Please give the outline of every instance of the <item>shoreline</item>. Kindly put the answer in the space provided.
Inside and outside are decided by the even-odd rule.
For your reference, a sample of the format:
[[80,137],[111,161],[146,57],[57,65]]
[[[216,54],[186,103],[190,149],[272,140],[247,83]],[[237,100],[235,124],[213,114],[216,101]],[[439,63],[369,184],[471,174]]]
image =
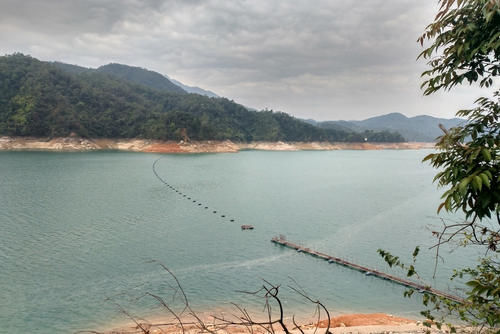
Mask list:
[[435,144],[422,142],[382,143],[354,143],[338,142],[334,143],[326,142],[257,142],[241,143],[228,140],[222,141],[198,141],[184,142],[143,139],[107,139],[103,138],[95,139],[72,137],[48,138],[24,137],[14,137],[2,136],[0,140],[0,151],[45,151],[68,152],[80,152],[114,150],[132,152],[163,153],[235,153],[245,150],[286,151],[295,151],[312,150],[319,151],[342,150],[402,150],[433,149]]
[[[335,334],[348,333],[368,334],[371,333],[425,333],[428,331],[431,333],[447,333],[448,328],[437,329],[434,325],[432,328],[425,327],[420,320],[414,320],[383,313],[374,313],[364,314],[356,313],[354,314],[332,315],[330,322],[330,332]],[[156,334],[165,333],[169,334],[185,332],[187,334],[200,332],[199,328],[191,322],[185,317],[183,317],[184,327],[184,332],[181,326],[174,324],[178,321],[174,319],[168,319],[157,318],[150,322],[138,322],[142,327],[148,329],[150,334]],[[323,320],[318,323],[313,318],[309,321],[300,323],[300,328],[305,334],[322,333],[326,330],[328,320]],[[129,321],[118,324],[101,332],[111,334],[139,333],[140,329],[138,325]],[[221,333],[236,334],[250,332],[248,327],[244,326],[231,326],[226,327],[224,326],[217,332]],[[292,333],[300,333],[300,330],[294,327],[291,319],[285,318],[285,323]],[[258,334],[267,332],[262,327],[255,325],[251,332]],[[205,323],[209,326],[214,323],[206,313],[202,318]],[[275,326],[275,332],[280,334],[284,332],[279,326]],[[160,326],[155,326],[155,324],[166,324],[170,325]],[[263,318],[256,321],[267,321]],[[462,328],[463,332],[468,332],[467,330]]]

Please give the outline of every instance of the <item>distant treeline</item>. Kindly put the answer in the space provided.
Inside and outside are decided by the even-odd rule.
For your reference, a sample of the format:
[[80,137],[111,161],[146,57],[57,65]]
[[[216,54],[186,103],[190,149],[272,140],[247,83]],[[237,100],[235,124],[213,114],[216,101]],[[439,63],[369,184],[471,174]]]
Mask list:
[[[86,70],[69,64],[65,70],[63,65],[45,62],[20,54],[0,57],[0,135],[18,136],[59,137],[74,135],[93,138],[144,138],[168,140],[182,140],[185,135],[194,140],[273,141],[316,141],[361,142],[366,140],[374,142],[401,142],[405,139],[397,133],[386,131],[379,132],[367,131],[360,133],[347,130],[323,129],[297,119],[285,113],[269,111],[251,111],[243,106],[224,98],[212,98],[178,91],[155,89],[139,83],[128,77],[135,75],[132,70],[123,75],[115,73],[119,67],[112,67],[113,71]],[[145,73],[141,80],[148,79]]]

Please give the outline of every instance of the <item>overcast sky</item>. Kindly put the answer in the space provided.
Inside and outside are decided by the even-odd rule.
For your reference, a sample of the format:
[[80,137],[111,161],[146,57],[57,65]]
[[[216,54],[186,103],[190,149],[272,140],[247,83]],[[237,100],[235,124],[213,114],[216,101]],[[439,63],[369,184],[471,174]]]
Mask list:
[[447,118],[452,117],[457,109],[472,106],[472,101],[484,93],[476,88],[464,87],[451,92],[424,98],[419,88],[421,72],[426,68],[425,62],[416,60],[420,47],[415,41],[436,12],[437,0],[162,0],[0,0],[0,55],[21,52],[42,60],[55,60],[92,67],[114,62],[143,67],[160,72],[187,84],[209,89],[242,104],[259,109],[267,108],[286,112],[298,117],[321,120],[358,119],[393,112],[400,112],[409,116],[428,114]]

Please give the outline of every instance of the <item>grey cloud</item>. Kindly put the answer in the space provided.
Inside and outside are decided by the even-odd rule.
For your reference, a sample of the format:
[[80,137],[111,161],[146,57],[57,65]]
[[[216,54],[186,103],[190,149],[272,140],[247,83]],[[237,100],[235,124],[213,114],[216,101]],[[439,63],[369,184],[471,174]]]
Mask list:
[[[304,117],[314,117],[324,119],[361,118],[386,112],[427,113],[451,116],[455,107],[454,103],[444,103],[446,96],[423,101],[418,90],[419,74],[424,67],[415,61],[419,48],[415,41],[435,11],[435,3],[421,0],[318,0],[314,1],[240,0],[118,0],[20,1],[5,0],[0,3],[0,52],[7,53],[21,51],[43,59],[64,61],[89,66],[96,66],[113,61],[146,67],[169,75],[186,83],[210,89],[250,106],[278,109]],[[473,93],[461,91],[466,101]]]

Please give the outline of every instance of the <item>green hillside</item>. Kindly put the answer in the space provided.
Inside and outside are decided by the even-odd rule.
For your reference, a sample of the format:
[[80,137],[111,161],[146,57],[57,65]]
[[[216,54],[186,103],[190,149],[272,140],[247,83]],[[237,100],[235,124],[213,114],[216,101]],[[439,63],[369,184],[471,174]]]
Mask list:
[[180,87],[187,92],[206,96],[211,97],[221,97],[211,91],[203,89],[199,87],[191,86],[186,85],[176,80],[169,77],[168,78],[169,80],[176,85]]
[[173,83],[167,78],[159,73],[138,67],[134,67],[126,65],[111,63],[97,68],[97,71],[110,74],[122,79],[151,88],[163,91],[178,93],[186,93],[186,91],[177,85]]
[[[279,141],[364,141],[366,135],[353,132],[319,128],[299,120],[284,113],[268,111],[257,112],[248,110],[244,107],[225,98],[210,98],[196,94],[179,93],[157,90],[119,78],[114,75],[70,65],[71,71],[61,69],[60,65],[41,61],[21,54],[0,57],[0,135],[50,137],[74,135],[95,138],[145,138],[169,140],[182,139],[185,132],[193,140]],[[380,133],[372,133],[368,141],[402,141],[402,137],[396,134]]]
[[53,62],[57,67],[67,72],[75,74],[79,74],[86,71],[98,71],[110,74],[130,82],[143,85],[155,89],[162,91],[166,91],[182,93],[183,92],[192,93],[212,97],[219,97],[218,95],[210,91],[198,87],[188,86],[180,82],[162,74],[142,68],[113,63],[101,66],[96,69],[82,67],[77,65],[73,65],[60,62]]
[[402,114],[398,113],[392,113],[386,115],[378,116],[359,121],[333,121],[317,122],[314,124],[321,128],[361,132],[366,130],[381,131],[394,131],[400,133],[405,139],[409,141],[430,142],[435,141],[437,137],[443,134],[438,125],[441,124],[447,128],[451,128],[464,123],[463,119],[456,118],[450,119],[437,118],[426,115],[417,116],[409,118]]

